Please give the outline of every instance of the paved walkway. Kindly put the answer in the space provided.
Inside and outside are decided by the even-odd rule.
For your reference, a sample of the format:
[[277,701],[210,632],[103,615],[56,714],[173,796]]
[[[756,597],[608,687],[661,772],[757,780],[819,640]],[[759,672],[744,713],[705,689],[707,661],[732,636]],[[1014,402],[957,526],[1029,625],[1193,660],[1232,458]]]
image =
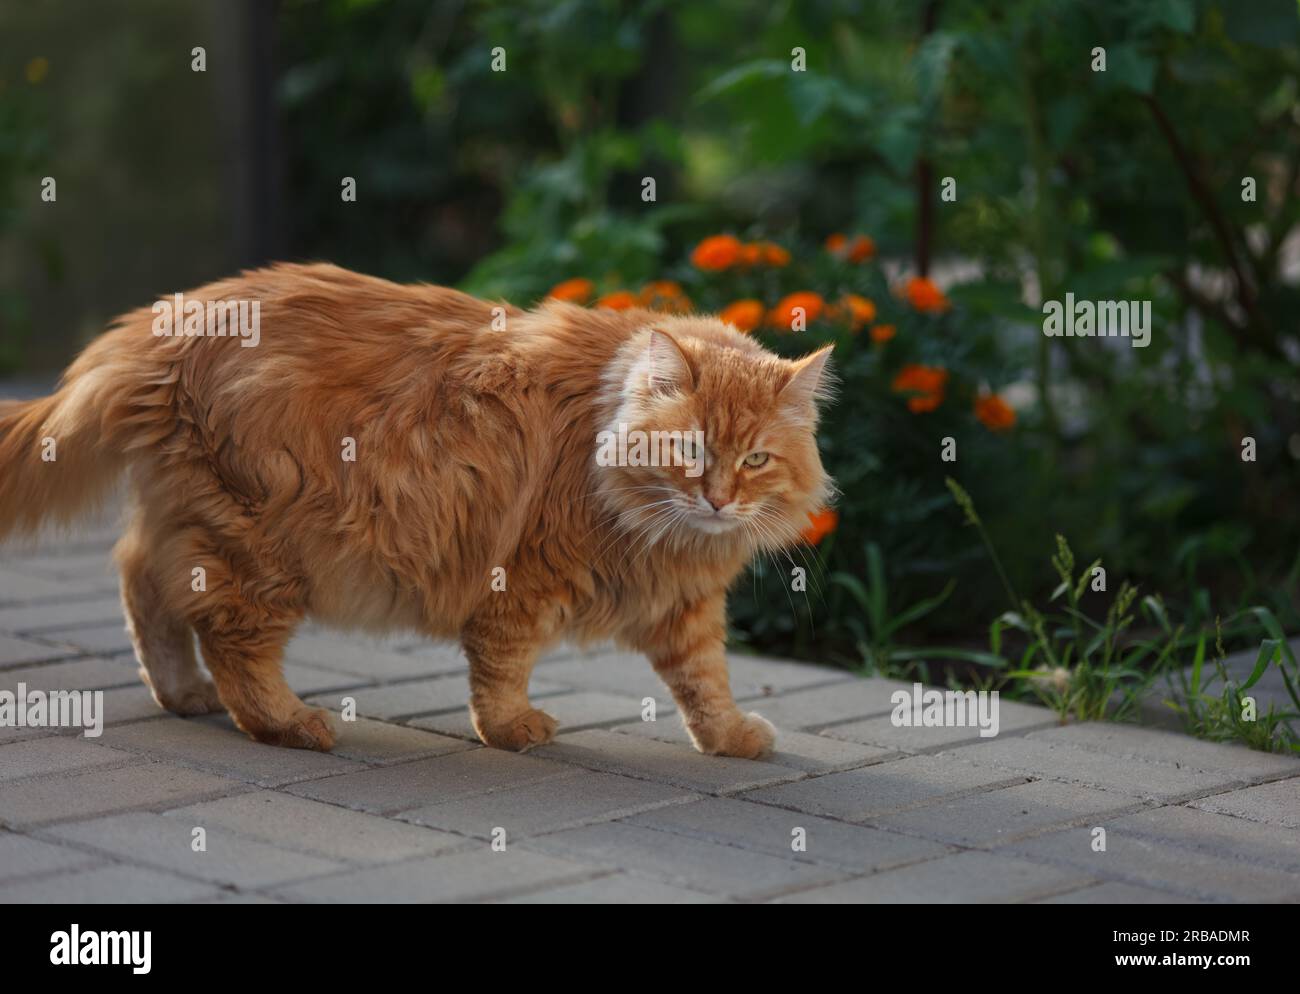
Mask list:
[[[563,724],[556,743],[523,756],[481,748],[468,727],[464,665],[456,649],[411,639],[378,643],[309,628],[291,643],[287,678],[299,693],[332,709],[354,697],[359,720],[339,723],[339,746],[328,755],[255,745],[222,718],[180,719],[159,711],[136,677],[107,555],[115,527],[0,556],[0,689],[103,689],[107,725],[98,739],[67,730],[0,728],[0,902],[514,901],[815,902],[871,901],[1162,902],[1300,901],[1300,760],[1200,742],[1175,733],[1103,723],[1059,727],[1044,709],[1003,701],[997,738],[982,739],[970,728],[895,728],[890,721],[892,683],[801,664],[739,657],[732,662],[735,692],[779,727],[778,752],[764,763],[700,756],[689,747],[666,694],[644,659],[614,652],[554,654],[537,666],[533,697]],[[641,721],[643,697],[657,699],[658,721]]]

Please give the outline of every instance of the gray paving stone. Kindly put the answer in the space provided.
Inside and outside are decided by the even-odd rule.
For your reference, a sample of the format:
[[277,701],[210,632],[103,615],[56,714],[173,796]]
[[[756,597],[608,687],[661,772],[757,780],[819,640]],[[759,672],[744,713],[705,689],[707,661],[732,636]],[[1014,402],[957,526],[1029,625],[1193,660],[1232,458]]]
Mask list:
[[[322,857],[286,850],[235,834],[219,827],[196,826],[180,818],[145,812],[132,812],[77,823],[50,827],[42,831],[45,836],[80,845],[112,856],[216,883],[246,888],[263,887],[337,871],[344,865]],[[206,851],[193,851],[194,827],[203,827],[206,838]]]
[[67,597],[67,592],[63,585],[53,579],[29,574],[11,564],[0,566],[0,603],[11,604],[19,604],[53,598],[63,599]]
[[662,782],[710,793],[733,792],[761,785],[789,780],[801,775],[798,771],[765,761],[702,755],[690,746],[665,743],[655,739],[602,730],[585,730],[562,735],[549,745],[534,751],[536,755],[592,769]]
[[480,747],[429,759],[335,776],[289,786],[290,793],[373,813],[397,812],[550,778],[571,772],[571,768],[531,756]]
[[1190,807],[1165,807],[1145,810],[1116,819],[1097,822],[1107,826],[1108,835],[1135,836],[1158,843],[1185,848],[1228,859],[1236,859],[1255,866],[1269,866],[1300,875],[1300,831],[1289,830]]
[[981,737],[979,726],[895,727],[891,715],[880,715],[864,720],[835,725],[822,730],[823,735],[910,753],[963,744],[978,744],[997,740],[1001,736],[1037,728],[1046,728],[1059,724],[1056,715],[1047,709],[999,698],[998,711],[998,736]]
[[0,727],[0,744],[38,738],[58,734],[58,730],[46,728],[15,727],[6,725]]
[[0,670],[0,689],[16,693],[20,683],[25,684],[28,690],[58,691],[63,690],[92,690],[135,685],[141,683],[134,668],[115,661],[92,657]]
[[417,671],[423,675],[428,675],[457,672],[468,673],[468,662],[459,645],[453,641],[433,639],[418,635],[400,639],[395,639],[391,647],[395,651],[411,658],[414,663],[421,668]]
[[11,781],[47,774],[83,770],[101,766],[120,765],[137,761],[132,754],[116,750],[78,738],[60,736],[50,739],[35,739],[0,746],[0,782]]
[[23,664],[32,664],[66,658],[78,654],[76,650],[66,647],[50,645],[30,639],[7,635],[0,635],[0,666],[8,667]]
[[898,904],[921,903],[1016,903],[1036,900],[1090,882],[1088,875],[1074,870],[1051,867],[983,852],[965,852],[942,858],[787,896],[779,903],[863,903]]
[[927,755],[907,758],[748,792],[743,796],[750,800],[851,821],[861,821],[934,802],[984,790],[1026,782],[1025,777],[990,768],[979,768],[967,763]]
[[291,689],[301,697],[306,698],[310,696],[328,693],[341,696],[345,692],[367,686],[371,682],[353,675],[326,670],[294,662],[282,663],[282,672]]
[[297,633],[286,648],[286,658],[318,668],[357,676],[369,680],[382,680],[432,676],[441,673],[467,673],[468,666],[454,648],[442,658],[430,653],[418,655],[402,654],[381,643],[327,632],[316,633],[308,631]]
[[7,785],[0,793],[0,824],[20,828],[51,822],[102,815],[137,808],[169,807],[231,793],[245,788],[233,781],[177,766],[161,763],[142,763],[138,765],[18,781]]
[[159,706],[148,689],[138,680],[131,686],[106,689],[103,693],[103,706],[104,722],[106,726],[115,725],[147,719],[157,719],[174,717]]
[[1150,888],[1115,882],[1103,882],[1043,899],[1035,903],[1054,904],[1146,905],[1190,904],[1198,903],[1193,899]]
[[1132,832],[1106,831],[1106,852],[1093,852],[1091,827],[1084,826],[1008,844],[1001,852],[1085,873],[1093,877],[1166,890],[1198,900],[1262,903],[1300,900],[1300,874],[1290,873],[1271,867],[1256,867],[1239,860],[1217,856],[1194,848],[1157,841]]
[[374,765],[383,765],[440,755],[474,748],[473,744],[463,740],[415,728],[362,718],[349,722],[336,715],[334,721],[338,732],[333,755]]
[[[383,720],[393,720],[439,712],[455,711],[468,708],[469,690],[467,677],[463,674],[450,675],[328,694],[318,694],[309,698],[313,702],[332,709],[341,708],[342,697],[355,698],[357,714]],[[563,692],[564,688],[534,679],[531,686],[531,695],[539,699],[549,693]]]
[[64,547],[25,556],[10,565],[27,573],[46,576],[60,580],[73,580],[87,578],[111,577],[116,574],[109,551],[105,549],[72,549]]
[[699,796],[683,789],[586,770],[574,770],[567,774],[493,792],[438,802],[401,813],[398,817],[406,821],[448,830],[483,839],[491,839],[493,831],[499,827],[506,830],[508,840],[574,827],[585,823],[622,817],[665,805],[689,800]]
[[1251,821],[1280,826],[1291,829],[1300,829],[1300,779],[1293,778],[1213,795],[1191,802],[1191,806],[1207,811],[1231,815]]
[[662,905],[723,903],[724,899],[686,888],[671,885],[625,873],[610,873],[595,879],[559,886],[505,899],[499,903],[516,904],[656,904]]
[[1266,753],[1240,746],[1201,741],[1183,734],[1109,722],[1088,722],[1031,733],[1026,737],[1032,740],[1057,743],[1122,759],[1161,763],[1204,771],[1229,771],[1237,779],[1283,775],[1300,776],[1300,757]]
[[[537,706],[557,720],[562,733],[623,722],[640,721],[641,698],[611,694],[599,691],[576,691],[551,695],[538,699]],[[477,741],[467,709],[410,720],[410,725]],[[665,711],[672,713],[672,705],[660,701],[657,705],[660,720],[664,720]]]
[[170,761],[261,786],[274,786],[363,768],[361,764],[336,755],[301,749],[283,748],[257,743],[235,728],[228,717],[185,719],[170,716],[163,720],[123,724],[106,729],[102,740],[115,748]]
[[511,847],[502,852],[493,852],[486,843],[477,848],[430,858],[402,862],[299,883],[277,889],[276,894],[295,901],[345,901],[351,903],[418,903],[492,900],[548,886],[579,881],[597,872],[584,864]]
[[1152,800],[1168,800],[1240,782],[1240,777],[1230,772],[1202,771],[1193,768],[1129,758],[1120,761],[1117,757],[1048,740],[1025,737],[998,740],[936,754],[941,760],[960,759],[995,769],[1057,780]]
[[794,853],[777,856],[658,830],[626,822],[608,822],[525,840],[524,846],[557,855],[648,875],[677,886],[684,886],[718,895],[760,899],[795,888],[840,879],[845,875],[831,867],[809,861]]
[[26,836],[0,830],[0,881],[49,872],[83,868],[101,862],[99,858],[84,852]]
[[15,606],[0,608],[0,631],[16,634],[38,633],[53,629],[61,629],[83,624],[90,625],[120,622],[124,616],[120,599],[116,595],[78,600],[63,598],[51,603]]
[[38,636],[44,641],[68,646],[78,652],[104,655],[127,654],[135,652],[123,620],[119,620],[111,623],[96,625],[46,630]]
[[[548,682],[566,685],[574,689],[602,691],[641,699],[648,696],[658,699],[661,709],[672,697],[644,655],[608,649],[591,654],[553,656],[539,664],[537,675]],[[851,675],[839,670],[732,654],[727,657],[733,694],[739,699],[763,698],[771,693],[835,681],[852,682]]]
[[383,863],[436,854],[466,844],[465,838],[275,791],[259,790],[164,812],[166,816],[196,826],[214,826],[285,849],[290,849],[349,863]]
[[890,698],[895,691],[901,689],[911,690],[912,685],[876,678],[843,681],[820,687],[793,691],[759,701],[747,702],[746,707],[757,711],[780,729],[818,730],[828,725],[889,713],[893,708]]
[[660,708],[670,705],[672,700],[670,693],[645,657],[629,653],[609,652],[604,654],[564,657],[539,664],[534,671],[534,678],[575,690],[594,690],[631,698],[639,701],[646,697],[654,698]]
[[781,857],[793,854],[794,830],[801,827],[806,851],[796,854],[801,858],[852,873],[883,869],[943,855],[950,850],[942,844],[736,799],[724,798],[705,798],[692,803],[661,808],[626,819],[628,823]]
[[969,847],[989,847],[1039,832],[1081,823],[1110,824],[1116,812],[1131,810],[1141,804],[1132,797],[1049,781],[1036,781],[968,796],[920,809],[872,819],[874,825],[914,835]]
[[151,904],[189,902],[220,895],[221,891],[213,885],[138,866],[112,865],[20,880],[0,885],[0,902],[11,904],[117,904],[140,903]]
[[[897,757],[894,750],[831,739],[823,735],[778,729],[776,749],[766,760],[773,764],[807,772],[827,772],[858,767]],[[693,748],[679,716],[660,717],[654,722],[639,721],[614,727],[615,732],[642,736]]]
[[[727,657],[734,694],[739,698],[752,699],[830,683],[852,683],[859,679],[846,670],[806,663],[794,662],[756,655],[732,653]],[[758,693],[748,693],[751,687]]]

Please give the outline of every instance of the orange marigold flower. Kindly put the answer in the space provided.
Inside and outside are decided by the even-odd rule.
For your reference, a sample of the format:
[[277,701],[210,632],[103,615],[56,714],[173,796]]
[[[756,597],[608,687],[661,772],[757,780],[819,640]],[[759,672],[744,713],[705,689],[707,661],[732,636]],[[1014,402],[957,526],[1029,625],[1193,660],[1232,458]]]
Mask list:
[[837,233],[829,236],[824,243],[826,250],[832,254],[845,259],[853,263],[861,263],[874,257],[876,253],[876,246],[874,240],[867,236],[859,234],[854,236],[850,239],[843,234]]
[[588,300],[594,291],[594,285],[591,280],[584,278],[574,278],[562,282],[553,287],[547,295],[548,298],[582,304]]
[[977,419],[991,431],[998,432],[1010,429],[1016,423],[1016,415],[1014,410],[999,396],[995,394],[983,394],[975,401],[974,412]]
[[895,376],[891,385],[894,392],[912,394],[908,399],[908,408],[915,414],[934,410],[942,403],[949,374],[946,369],[918,364],[907,364]]
[[850,293],[844,295],[841,302],[849,320],[851,330],[856,332],[866,325],[874,321],[877,312],[874,302],[862,296]]
[[716,235],[706,238],[698,244],[691,254],[691,261],[697,268],[705,270],[723,270],[737,263],[741,258],[743,245],[732,235]]
[[630,291],[620,290],[602,296],[596,303],[596,307],[617,310],[624,310],[636,306],[638,300]]
[[839,518],[838,513],[833,509],[827,508],[808,515],[809,523],[801,533],[801,537],[807,542],[813,545],[819,544],[821,540],[836,529]]
[[639,298],[641,305],[658,311],[672,313],[688,313],[691,309],[691,303],[678,283],[671,281],[655,281],[645,285],[640,291]]
[[853,263],[861,263],[874,257],[876,253],[876,246],[873,239],[864,235],[856,235],[847,246],[846,254],[849,261]]
[[749,332],[761,325],[765,312],[764,304],[756,299],[742,299],[729,304],[719,315],[720,320],[731,325],[743,332]]
[[772,242],[760,242],[758,246],[762,262],[768,266],[779,267],[786,267],[791,262],[791,255],[786,249]]
[[920,313],[938,313],[946,310],[951,306],[949,300],[935,285],[932,281],[924,277],[913,277],[907,281],[904,287],[904,295],[912,307]]
[[806,324],[814,321],[821,316],[825,308],[825,302],[819,294],[811,291],[800,291],[788,295],[780,301],[769,315],[770,324],[788,331],[792,330],[796,317],[796,308],[801,308]]
[[872,341],[878,344],[883,344],[893,339],[896,335],[896,327],[891,324],[881,324],[872,326],[869,333]]

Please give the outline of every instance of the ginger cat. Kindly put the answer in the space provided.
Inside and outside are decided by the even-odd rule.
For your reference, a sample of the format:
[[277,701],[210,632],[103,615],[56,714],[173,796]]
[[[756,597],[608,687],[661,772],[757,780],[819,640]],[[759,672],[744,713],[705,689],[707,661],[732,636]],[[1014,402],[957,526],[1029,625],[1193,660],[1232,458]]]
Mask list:
[[[828,395],[828,348],[793,363],[714,318],[584,309],[551,301],[528,313],[428,285],[403,286],[326,265],[278,265],[187,293],[190,301],[256,300],[261,316],[258,340],[158,334],[158,304],[123,316],[72,363],[55,395],[31,402],[0,402],[0,537],[83,511],[129,469],[134,516],[116,550],[126,616],[143,677],[160,706],[185,716],[227,709],[240,729],[262,743],[329,750],[335,739],[328,712],[304,705],[281,676],[282,650],[303,617],[379,632],[402,628],[459,640],[469,661],[472,725],[486,745],[520,751],[552,740],[557,722],[528,702],[529,675],[540,650],[559,639],[610,639],[644,653],[672,692],[697,749],[712,754],[757,758],[772,748],[774,728],[733,702],[724,652],[726,590],[754,553],[790,545],[833,490],[816,446],[817,406]],[[597,439],[622,430],[687,432],[670,445],[671,465],[602,465]],[[211,681],[195,660],[196,633]]]

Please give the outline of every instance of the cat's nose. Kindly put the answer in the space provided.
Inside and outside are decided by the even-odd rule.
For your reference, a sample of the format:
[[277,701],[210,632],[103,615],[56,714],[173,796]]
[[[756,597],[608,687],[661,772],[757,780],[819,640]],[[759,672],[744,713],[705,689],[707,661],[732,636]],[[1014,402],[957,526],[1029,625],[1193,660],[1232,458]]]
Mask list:
[[714,510],[715,512],[720,510],[730,501],[726,498],[716,498],[711,496],[705,495],[705,499]]

